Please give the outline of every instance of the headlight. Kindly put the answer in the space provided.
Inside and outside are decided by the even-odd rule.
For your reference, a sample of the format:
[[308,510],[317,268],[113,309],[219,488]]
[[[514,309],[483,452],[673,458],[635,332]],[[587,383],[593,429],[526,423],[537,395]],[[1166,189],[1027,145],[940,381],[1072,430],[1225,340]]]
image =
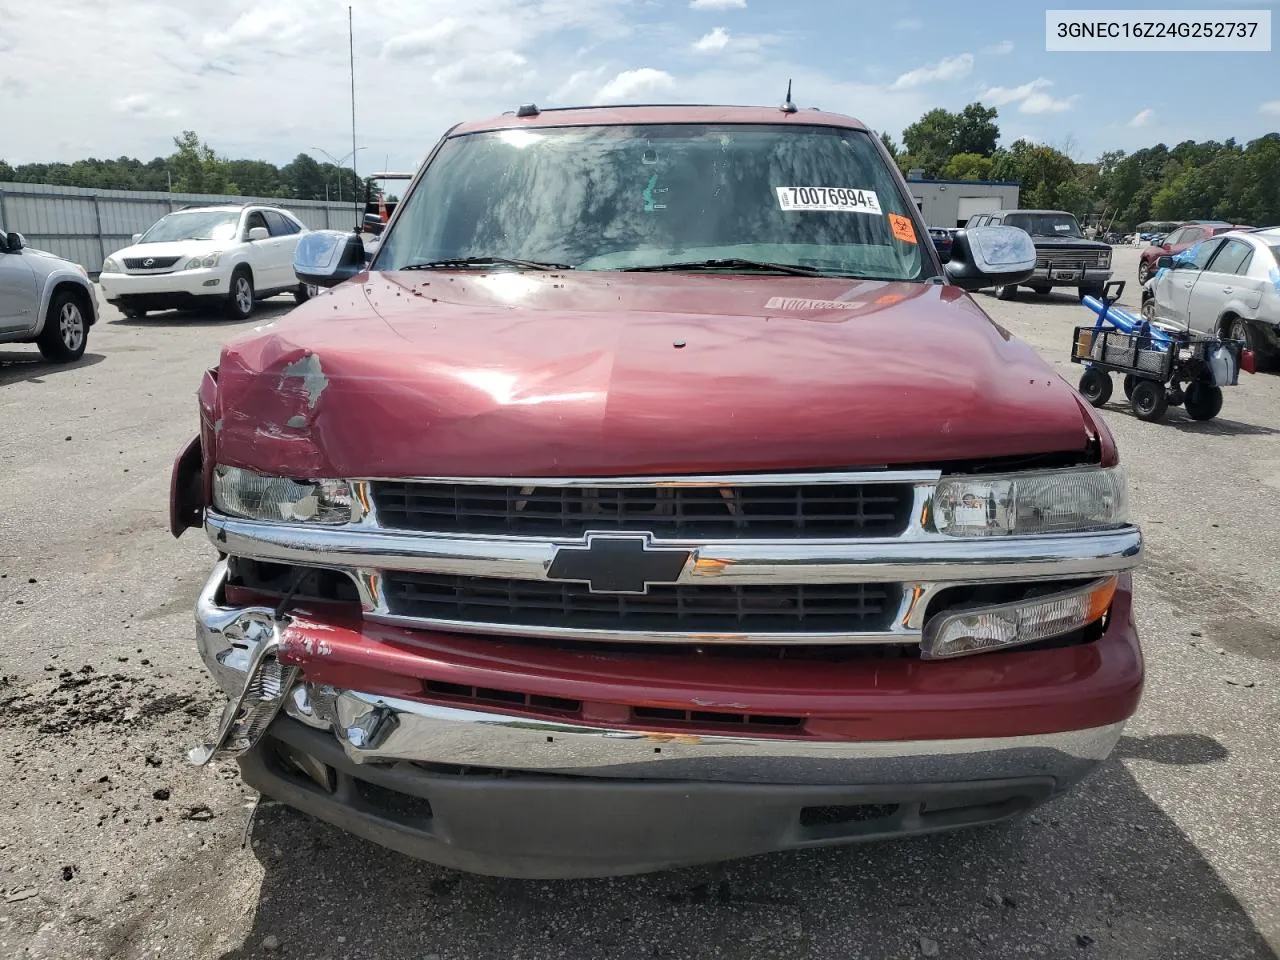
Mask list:
[[108,273],[118,273],[122,272],[119,262],[112,257],[107,257],[103,262],[101,272]]
[[992,475],[942,477],[935,491],[932,510],[933,526],[938,532],[953,536],[989,536],[1064,533],[1115,528],[1127,524],[1127,487],[1122,467],[1103,469],[1091,467]]
[[922,640],[921,654],[924,659],[949,658],[1041,641],[1079,629],[1100,619],[1110,607],[1117,585],[1116,577],[1108,577],[1074,589],[1010,603],[939,614],[926,623]]
[[223,513],[248,519],[330,524],[348,523],[362,515],[360,501],[355,497],[350,483],[343,480],[314,480],[300,481],[287,478],[263,475],[240,468],[220,465],[215,467],[213,481],[213,506]]
[[1099,263],[1100,267],[1107,268],[1111,267],[1111,251],[1102,253],[1099,259]]
[[222,252],[216,252],[206,256],[191,258],[184,264],[183,269],[188,270],[203,268],[211,268],[217,266]]

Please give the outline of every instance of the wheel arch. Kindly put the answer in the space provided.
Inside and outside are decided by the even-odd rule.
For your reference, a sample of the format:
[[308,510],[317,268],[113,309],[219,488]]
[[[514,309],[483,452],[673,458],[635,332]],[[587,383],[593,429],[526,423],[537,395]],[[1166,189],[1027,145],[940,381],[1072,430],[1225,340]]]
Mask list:
[[251,281],[256,286],[256,282],[252,265],[247,259],[242,259],[233,264],[228,275],[228,294],[230,294],[230,278],[234,277],[236,273],[242,270],[248,273]]
[[48,321],[50,312],[59,294],[69,292],[75,297],[85,318],[86,327],[94,326],[97,319],[93,295],[80,283],[67,279],[63,279],[55,282],[49,293],[41,324],[41,331]]

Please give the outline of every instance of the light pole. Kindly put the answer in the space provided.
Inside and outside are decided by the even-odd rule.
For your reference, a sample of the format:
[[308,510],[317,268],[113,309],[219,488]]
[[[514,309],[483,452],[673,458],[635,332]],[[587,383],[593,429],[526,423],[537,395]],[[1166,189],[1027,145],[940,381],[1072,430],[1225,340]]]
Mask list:
[[360,150],[367,149],[363,146],[357,147],[352,151],[346,154],[339,160],[327,151],[314,145],[311,149],[325,155],[338,169],[338,201],[340,204],[342,199],[341,190],[341,180],[343,164],[349,159],[353,158],[355,154]]

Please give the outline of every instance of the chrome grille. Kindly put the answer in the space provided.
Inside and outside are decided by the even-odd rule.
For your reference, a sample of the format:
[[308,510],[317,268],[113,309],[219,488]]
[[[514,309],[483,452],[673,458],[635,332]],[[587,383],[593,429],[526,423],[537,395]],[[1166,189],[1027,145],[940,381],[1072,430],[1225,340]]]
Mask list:
[[1081,269],[1098,267],[1103,265],[1104,258],[1109,258],[1110,250],[1072,250],[1038,255],[1036,261],[1036,268],[1041,269],[1051,268],[1056,269]]
[[903,591],[900,584],[864,583],[713,585],[651,585],[647,594],[594,594],[586,584],[414,573],[395,571],[386,573],[383,585],[385,601],[392,617],[613,632],[752,633],[863,633],[887,630],[898,609]]
[[158,257],[124,258],[124,265],[128,270],[149,271],[158,271],[172,268],[181,258],[177,256],[170,257]]
[[650,533],[657,537],[706,538],[896,537],[908,527],[914,492],[911,483],[874,483],[694,486],[528,486],[389,481],[372,482],[371,492],[381,527],[422,532],[577,537],[589,531],[630,531]]

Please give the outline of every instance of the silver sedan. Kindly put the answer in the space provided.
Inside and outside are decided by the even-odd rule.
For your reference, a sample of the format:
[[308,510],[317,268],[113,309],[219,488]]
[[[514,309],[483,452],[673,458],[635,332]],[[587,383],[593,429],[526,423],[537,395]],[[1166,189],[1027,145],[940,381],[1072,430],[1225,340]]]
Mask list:
[[1254,350],[1260,363],[1280,359],[1280,226],[1259,230],[1230,232],[1202,242],[1173,258],[1159,258],[1162,269],[1145,285],[1142,296],[1142,313],[1148,318],[1204,334],[1243,340]]

